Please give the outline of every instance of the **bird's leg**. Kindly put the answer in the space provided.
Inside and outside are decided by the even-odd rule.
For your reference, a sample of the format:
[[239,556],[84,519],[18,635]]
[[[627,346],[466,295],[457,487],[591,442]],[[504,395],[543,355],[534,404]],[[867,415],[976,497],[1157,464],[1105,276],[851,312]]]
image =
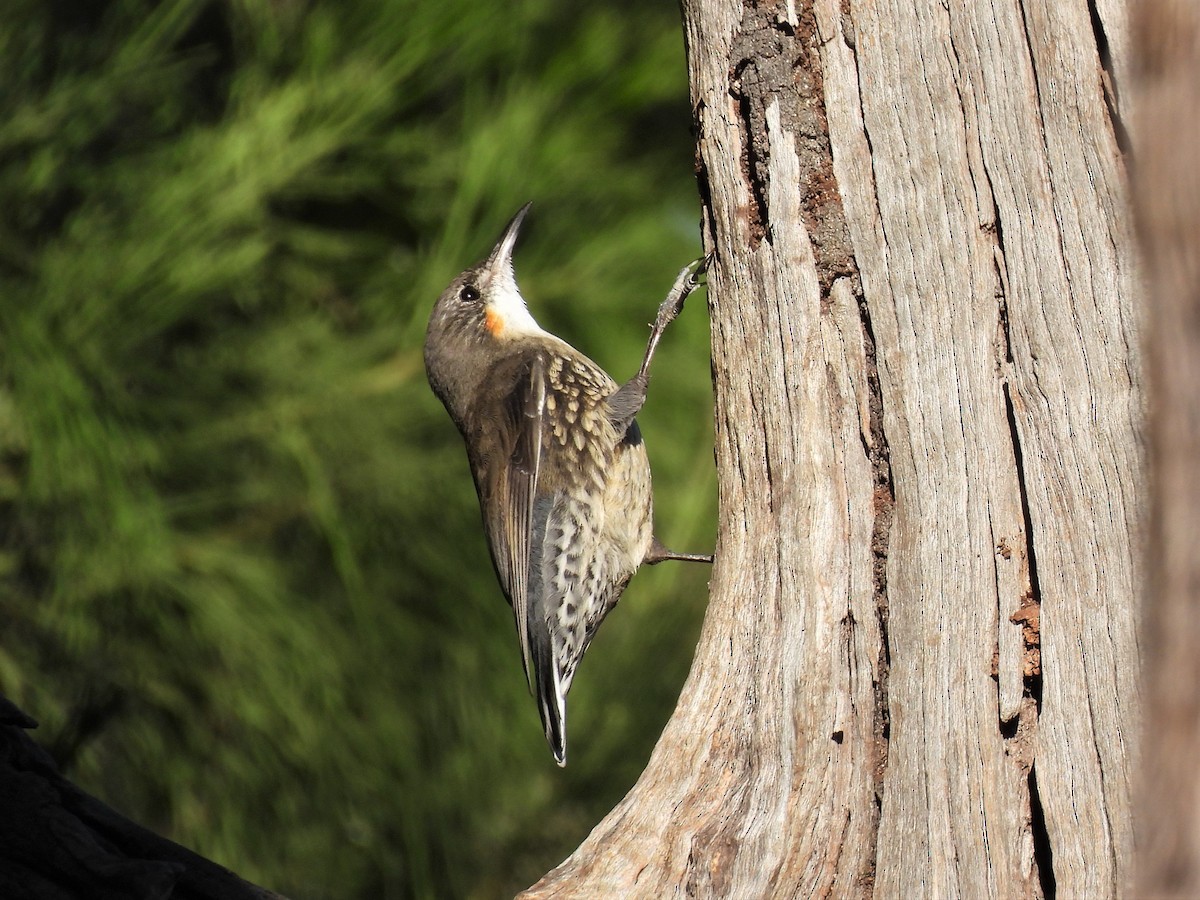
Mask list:
[[707,271],[712,255],[710,254],[683,267],[664,301],[660,304],[648,343],[643,361],[636,378],[647,379],[652,358],[663,333],[669,325],[680,313],[688,296],[702,284],[701,278]]
[[685,266],[679,273],[670,291],[659,307],[641,366],[637,374],[614,393],[609,399],[609,417],[620,433],[627,429],[644,404],[647,392],[649,368],[656,349],[665,330],[681,311],[688,296],[703,283],[701,279],[707,270],[712,258],[710,254]]
[[672,551],[659,542],[657,538],[653,538],[650,548],[643,560],[643,564],[654,565],[667,560],[674,560],[696,562],[713,563],[713,556],[709,554],[689,554]]

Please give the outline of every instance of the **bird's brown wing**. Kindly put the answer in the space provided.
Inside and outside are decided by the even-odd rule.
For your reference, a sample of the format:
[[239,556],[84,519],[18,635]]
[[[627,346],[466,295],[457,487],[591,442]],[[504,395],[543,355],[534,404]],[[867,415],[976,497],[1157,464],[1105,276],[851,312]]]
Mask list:
[[500,454],[508,453],[507,461],[494,458],[489,466],[488,496],[484,498],[485,518],[492,555],[500,582],[514,610],[526,675],[532,689],[532,655],[528,617],[529,613],[530,567],[533,543],[534,515],[538,478],[541,467],[546,394],[545,361],[539,356],[535,356],[527,371],[522,371],[504,405],[505,425],[511,440],[496,448]]

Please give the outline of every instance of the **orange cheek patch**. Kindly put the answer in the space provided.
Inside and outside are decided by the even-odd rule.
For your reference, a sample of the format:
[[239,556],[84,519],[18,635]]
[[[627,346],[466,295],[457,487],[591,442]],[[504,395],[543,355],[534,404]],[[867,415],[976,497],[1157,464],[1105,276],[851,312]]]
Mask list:
[[485,326],[490,333],[494,336],[498,336],[504,328],[504,321],[502,316],[497,312],[488,308],[485,312]]

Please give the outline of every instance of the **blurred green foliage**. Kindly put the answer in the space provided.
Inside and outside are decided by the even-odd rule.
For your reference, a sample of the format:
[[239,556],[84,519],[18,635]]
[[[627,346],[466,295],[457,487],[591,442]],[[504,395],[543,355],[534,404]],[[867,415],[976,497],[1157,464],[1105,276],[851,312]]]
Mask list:
[[[591,650],[571,695],[569,768],[555,768],[524,684],[513,624],[490,567],[460,438],[425,384],[420,347],[431,303],[451,277],[484,254],[509,215],[527,198],[537,201],[517,256],[518,274],[536,316],[621,378],[635,371],[652,314],[679,266],[700,252],[682,41],[675,4],[349,0],[11,0],[0,42],[0,689],[43,723],[39,733],[77,780],[128,814],[259,882],[297,897],[488,897],[509,895],[561,860],[633,783],[672,707],[688,667],[705,599],[706,570],[673,563],[639,574]],[[659,536],[683,550],[712,546],[714,498],[706,315],[696,299],[666,337],[642,422],[656,472]]]

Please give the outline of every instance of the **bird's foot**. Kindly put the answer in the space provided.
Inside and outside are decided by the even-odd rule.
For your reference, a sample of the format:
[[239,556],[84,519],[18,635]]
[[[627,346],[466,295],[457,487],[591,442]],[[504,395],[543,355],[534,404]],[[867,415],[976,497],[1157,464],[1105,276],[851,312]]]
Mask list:
[[691,262],[681,269],[669,293],[660,305],[653,327],[655,333],[660,335],[681,311],[688,296],[706,282],[704,277],[713,258],[712,253]]

